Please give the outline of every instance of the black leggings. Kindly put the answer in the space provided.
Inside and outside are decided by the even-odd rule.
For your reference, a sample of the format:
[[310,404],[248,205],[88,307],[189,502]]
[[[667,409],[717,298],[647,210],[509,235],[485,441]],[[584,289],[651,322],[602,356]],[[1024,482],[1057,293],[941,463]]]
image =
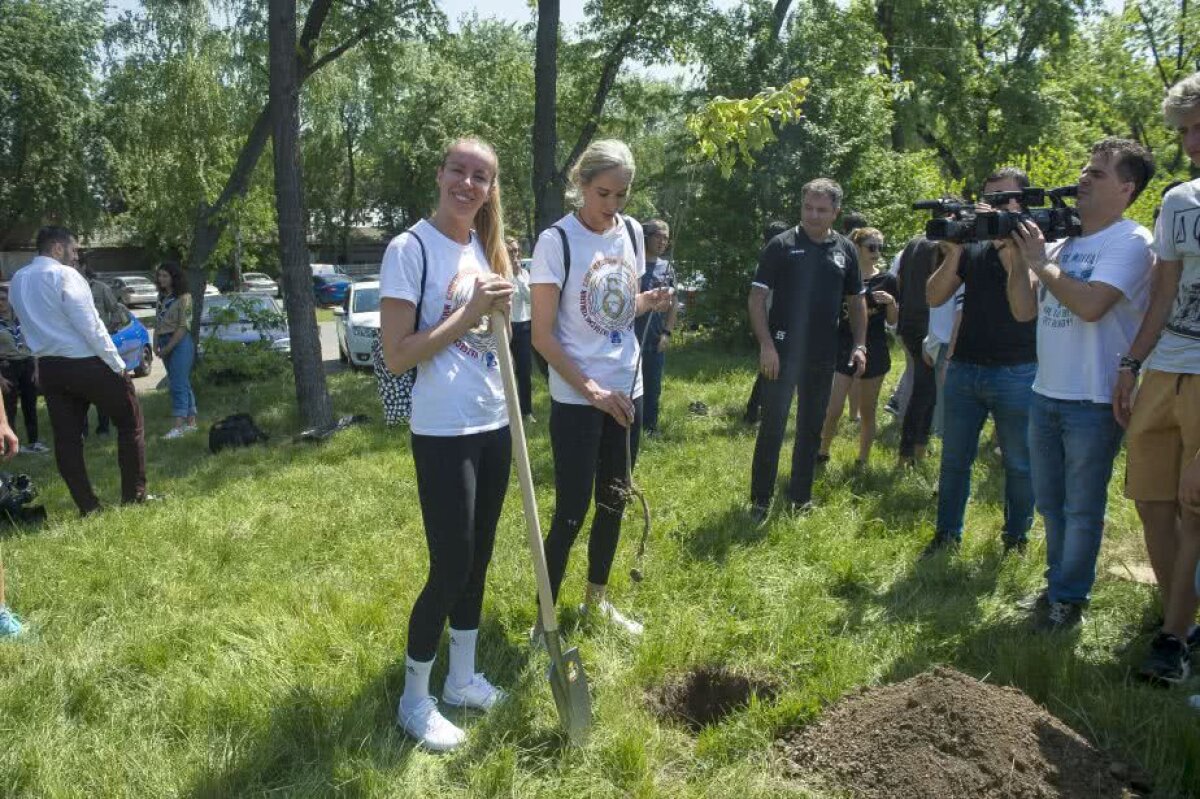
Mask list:
[[902,422],[902,432],[899,451],[900,458],[909,458],[914,456],[916,446],[927,446],[935,408],[937,389],[934,369],[924,361],[924,336],[905,334],[903,338],[904,345],[911,357],[913,364],[913,391]]
[[16,428],[16,408],[19,399],[21,405],[27,436],[26,443],[33,443],[39,441],[39,431],[37,409],[38,388],[34,380],[35,360],[31,357],[25,359],[3,362],[0,366],[0,374],[10,385],[3,393],[5,411],[11,427]]
[[[596,508],[592,521],[588,549],[588,582],[599,585],[607,584],[617,547],[626,498],[624,492],[626,469],[626,430],[612,416],[589,405],[576,405],[553,401],[551,405],[550,431],[554,460],[556,497],[554,514],[545,549],[553,595],[556,599],[568,562],[570,551],[581,528],[594,492]],[[642,400],[634,399],[635,419],[631,432],[631,456],[636,463],[642,416]]]
[[485,580],[509,478],[511,459],[511,440],[508,426],[494,431],[454,437],[412,435],[412,450],[430,561],[428,580],[414,604],[409,623],[407,653],[415,661],[426,662],[433,659],[447,618],[454,629],[469,630],[479,626]]

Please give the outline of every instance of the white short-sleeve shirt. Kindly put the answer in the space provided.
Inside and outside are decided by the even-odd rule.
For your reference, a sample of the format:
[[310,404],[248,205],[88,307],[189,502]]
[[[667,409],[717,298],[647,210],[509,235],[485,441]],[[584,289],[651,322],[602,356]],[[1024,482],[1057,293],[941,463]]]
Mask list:
[[1156,229],[1155,246],[1158,256],[1164,261],[1182,261],[1182,269],[1175,301],[1160,339],[1146,364],[1147,368],[1179,374],[1200,374],[1200,178],[1173,188],[1164,198]]
[[1093,234],[1067,239],[1050,253],[1063,272],[1078,280],[1104,283],[1119,290],[1122,297],[1096,322],[1084,322],[1042,285],[1039,289],[1039,310],[1037,336],[1038,368],[1033,390],[1041,395],[1056,399],[1110,404],[1121,354],[1127,353],[1148,307],[1150,277],[1153,260],[1151,232],[1131,220],[1123,219]]
[[[586,376],[607,390],[627,392],[633,387],[632,399],[642,395],[641,376],[637,367],[639,347],[634,330],[639,277],[645,270],[643,233],[640,224],[631,220],[636,243],[631,241],[623,216],[613,228],[601,234],[590,231],[572,213],[555,223],[567,233],[571,265],[564,287],[565,270],[561,235],[552,227],[542,232],[534,248],[531,275],[531,284],[553,284],[560,287],[561,292],[554,332],[564,350]],[[549,378],[551,397],[558,402],[585,405],[589,402],[551,367]]]
[[[496,351],[496,341],[485,320],[462,337],[418,365],[417,378],[413,387],[411,429],[414,434],[434,436],[458,436],[495,430],[509,424]],[[418,305],[418,330],[434,327],[472,299],[476,276],[492,271],[475,233],[466,246],[448,238],[425,219],[391,240],[383,259],[380,277],[380,298],[402,299]],[[424,243],[427,264],[423,298],[421,294],[422,250],[414,234]]]

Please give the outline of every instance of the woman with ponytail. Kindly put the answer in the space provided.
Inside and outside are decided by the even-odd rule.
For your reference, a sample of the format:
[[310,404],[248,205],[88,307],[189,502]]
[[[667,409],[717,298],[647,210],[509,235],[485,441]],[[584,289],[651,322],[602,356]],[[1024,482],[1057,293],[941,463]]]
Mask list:
[[635,636],[642,632],[642,624],[621,614],[606,598],[606,587],[616,551],[626,494],[627,459],[636,459],[642,413],[639,346],[634,329],[635,318],[651,311],[668,312],[672,301],[668,287],[639,293],[639,278],[645,270],[645,247],[641,225],[620,213],[626,204],[635,172],[634,158],[624,142],[600,139],[587,148],[571,171],[573,194],[581,207],[541,233],[534,249],[531,273],[533,345],[550,365],[551,412],[549,425],[554,461],[556,491],[554,516],[545,546],[552,590],[556,598],[568,559],[594,495],[596,505],[588,547],[588,585],[582,612],[602,619]]
[[411,446],[430,561],[428,578],[412,609],[408,630],[405,687],[398,709],[398,724],[428,750],[447,751],[462,743],[466,733],[441,715],[429,688],[431,669],[446,621],[450,626],[449,668],[441,698],[449,706],[489,711],[505,694],[475,670],[475,653],[485,580],[510,472],[511,447],[504,393],[490,320],[492,311],[508,312],[513,289],[504,239],[498,161],[493,148],[479,139],[462,138],[449,145],[437,172],[438,202],[435,214],[391,240],[381,268],[381,337],[384,362],[395,375],[417,367],[412,393]]

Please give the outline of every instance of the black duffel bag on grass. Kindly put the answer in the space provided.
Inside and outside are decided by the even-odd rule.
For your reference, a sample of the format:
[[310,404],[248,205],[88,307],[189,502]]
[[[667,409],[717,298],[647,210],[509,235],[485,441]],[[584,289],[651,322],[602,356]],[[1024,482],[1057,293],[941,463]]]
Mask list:
[[211,426],[209,433],[209,448],[213,455],[225,448],[236,447],[244,447],[259,443],[264,443],[268,441],[269,436],[256,425],[250,414],[244,413],[239,413],[225,417]]

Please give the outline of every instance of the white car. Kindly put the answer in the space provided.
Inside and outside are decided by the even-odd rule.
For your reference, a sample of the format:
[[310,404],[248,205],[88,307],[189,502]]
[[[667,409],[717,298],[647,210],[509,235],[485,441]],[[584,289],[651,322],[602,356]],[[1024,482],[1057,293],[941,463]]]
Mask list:
[[340,360],[355,367],[370,368],[372,364],[372,348],[379,335],[380,323],[380,285],[378,280],[360,280],[351,284],[345,304],[341,307],[334,309],[336,331],[338,342]]
[[204,297],[219,296],[220,292],[216,286],[211,283],[206,283]]
[[139,305],[154,306],[158,300],[158,291],[154,283],[146,277],[137,275],[112,275],[102,274],[98,278],[111,288],[119,302],[128,307],[134,307]]

